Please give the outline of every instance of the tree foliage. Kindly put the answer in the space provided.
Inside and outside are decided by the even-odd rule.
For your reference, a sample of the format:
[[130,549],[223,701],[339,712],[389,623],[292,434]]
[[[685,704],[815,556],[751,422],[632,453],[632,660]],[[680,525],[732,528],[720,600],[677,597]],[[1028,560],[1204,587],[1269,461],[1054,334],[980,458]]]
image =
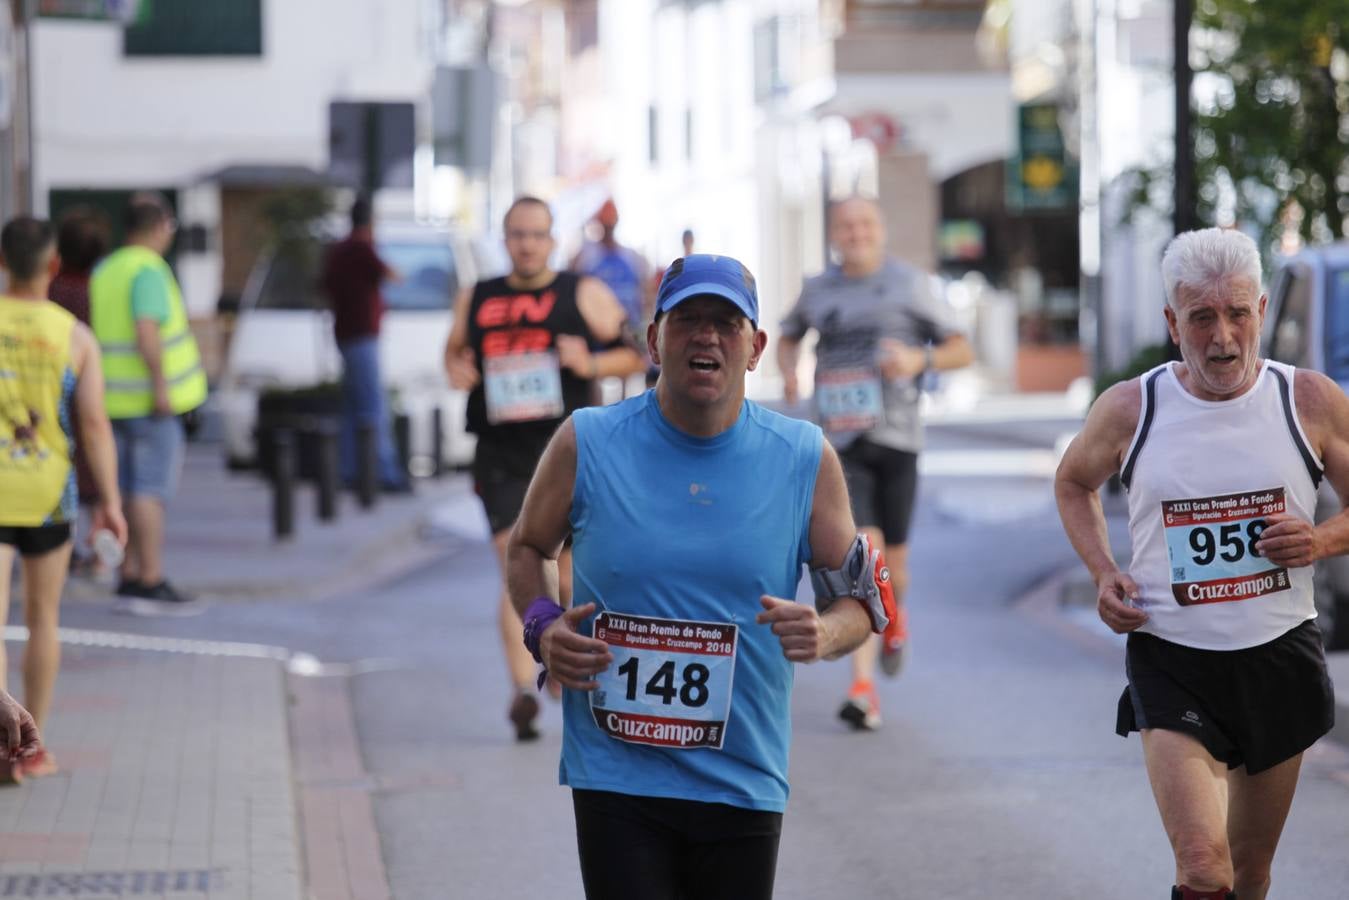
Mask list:
[[[1257,225],[1269,243],[1277,239],[1285,227],[1296,227],[1305,240],[1341,239],[1349,206],[1349,0],[1197,0],[1192,35],[1194,72],[1219,75],[1216,105],[1195,110],[1193,134],[1199,218],[1212,225],[1223,204],[1235,204],[1236,220]],[[1301,217],[1288,212],[1301,209]]]

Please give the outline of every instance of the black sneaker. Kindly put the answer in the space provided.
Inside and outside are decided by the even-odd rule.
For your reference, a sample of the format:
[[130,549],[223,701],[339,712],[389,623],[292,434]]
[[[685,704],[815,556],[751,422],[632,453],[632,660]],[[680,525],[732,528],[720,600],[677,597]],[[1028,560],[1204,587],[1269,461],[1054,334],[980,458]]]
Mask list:
[[206,605],[203,601],[180,593],[166,580],[161,580],[158,584],[152,585],[137,583],[128,586],[129,592],[122,601],[115,607],[115,611],[144,616],[189,616],[196,615],[204,611]]
[[140,596],[144,589],[139,581],[122,578],[119,581],[114,594],[120,597]]

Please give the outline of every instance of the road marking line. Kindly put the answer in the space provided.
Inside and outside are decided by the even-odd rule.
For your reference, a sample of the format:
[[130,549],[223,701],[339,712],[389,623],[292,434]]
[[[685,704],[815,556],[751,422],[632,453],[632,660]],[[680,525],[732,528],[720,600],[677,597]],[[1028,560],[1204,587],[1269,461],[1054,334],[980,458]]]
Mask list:
[[[58,638],[61,643],[74,646],[99,647],[113,649],[274,660],[284,665],[290,674],[303,677],[331,677],[394,670],[404,667],[394,659],[374,658],[347,663],[324,663],[312,654],[279,646],[250,643],[150,636],[130,633],[82,629],[58,628]],[[20,625],[8,625],[4,628],[3,641],[26,642],[29,636],[28,628]]]

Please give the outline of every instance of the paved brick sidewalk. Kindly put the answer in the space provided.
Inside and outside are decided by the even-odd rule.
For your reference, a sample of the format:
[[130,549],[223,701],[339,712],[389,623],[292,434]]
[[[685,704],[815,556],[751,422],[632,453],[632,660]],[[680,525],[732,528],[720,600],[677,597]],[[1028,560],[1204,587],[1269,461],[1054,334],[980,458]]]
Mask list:
[[286,675],[280,660],[77,645],[67,647],[46,737],[63,770],[55,775],[0,790],[0,897],[63,896],[137,896],[175,898],[301,898],[301,866],[288,737]]
[[[60,774],[0,790],[0,897],[105,896],[271,900],[376,900],[389,896],[369,799],[371,779],[361,767],[345,680],[289,675],[281,649],[63,629],[63,664],[45,737],[62,768]],[[419,482],[416,496],[382,497],[372,510],[361,510],[351,495],[343,494],[336,522],[316,521],[313,486],[296,485],[296,534],[282,543],[271,538],[270,487],[255,474],[226,472],[217,445],[191,445],[179,493],[170,505],[165,553],[167,573],[180,587],[221,602],[308,597],[354,590],[417,566],[444,548],[422,537],[470,527],[476,521],[465,510],[471,495],[464,475]],[[108,585],[72,578],[64,602],[109,602]],[[15,667],[22,645],[9,643],[10,659]],[[12,666],[8,682],[17,689],[21,677]],[[6,637],[21,640],[23,630],[12,626]],[[135,619],[116,631],[136,631]]]
[[[295,529],[292,538],[278,542],[272,538],[270,485],[255,473],[226,471],[218,444],[190,444],[180,486],[168,509],[164,556],[166,576],[187,592],[224,600],[269,597],[313,597],[377,582],[419,564],[437,551],[419,538],[434,511],[471,493],[466,475],[448,474],[439,480],[419,480],[416,495],[381,495],[372,509],[362,510],[351,493],[340,494],[336,520],[322,523],[316,517],[314,486],[298,482],[294,491]],[[67,600],[107,599],[107,586],[73,578],[67,589]]]

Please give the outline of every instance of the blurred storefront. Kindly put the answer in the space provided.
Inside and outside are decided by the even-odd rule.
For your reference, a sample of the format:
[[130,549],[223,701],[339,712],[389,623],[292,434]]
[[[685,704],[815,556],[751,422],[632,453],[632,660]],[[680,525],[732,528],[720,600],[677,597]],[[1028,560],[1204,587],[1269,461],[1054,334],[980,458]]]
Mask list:
[[[32,199],[36,213],[58,215],[75,202],[103,207],[116,223],[127,196],[135,190],[158,189],[172,197],[181,226],[174,259],[189,314],[202,329],[236,301],[267,236],[261,220],[269,199],[298,189],[361,188],[363,177],[345,178],[337,161],[346,141],[361,153],[372,141],[385,171],[408,199],[387,191],[390,206],[411,212],[414,158],[437,61],[437,36],[444,27],[445,3],[384,3],[373,0],[245,0],[207,4],[189,0],[110,3],[106,0],[44,0],[31,27],[33,134]],[[361,103],[372,108],[396,107],[405,122],[399,134],[365,128]],[[345,128],[338,115],[341,107],[355,107],[356,125]],[[220,342],[209,337],[202,343],[208,357]]]
[[[816,114],[833,90],[833,39],[841,26],[841,3],[816,0],[540,0],[498,8],[495,40],[510,77],[511,142],[507,152],[514,190],[538,193],[553,202],[562,263],[582,242],[587,222],[606,199],[613,198],[619,210],[618,240],[640,251],[657,270],[681,253],[681,232],[692,230],[697,250],[733,254],[754,270],[760,286],[763,326],[772,331],[798,293],[803,276],[823,266],[825,131]],[[774,394],[779,388],[770,365],[751,377],[751,393]]]

